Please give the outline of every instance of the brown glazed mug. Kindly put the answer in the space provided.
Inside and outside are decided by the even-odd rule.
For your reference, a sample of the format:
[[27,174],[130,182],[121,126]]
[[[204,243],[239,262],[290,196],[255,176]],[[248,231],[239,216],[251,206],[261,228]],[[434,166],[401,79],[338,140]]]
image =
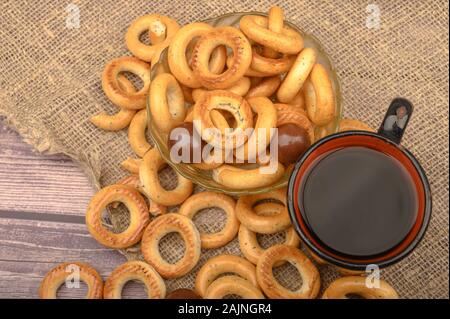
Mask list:
[[430,188],[425,172],[415,157],[399,143],[413,111],[413,107],[407,99],[396,98],[392,102],[377,133],[362,131],[348,131],[330,135],[313,144],[297,161],[289,180],[288,193],[288,207],[292,223],[304,243],[311,252],[328,263],[350,270],[364,271],[368,265],[376,265],[381,268],[396,263],[411,253],[423,237],[429,223],[432,205]]

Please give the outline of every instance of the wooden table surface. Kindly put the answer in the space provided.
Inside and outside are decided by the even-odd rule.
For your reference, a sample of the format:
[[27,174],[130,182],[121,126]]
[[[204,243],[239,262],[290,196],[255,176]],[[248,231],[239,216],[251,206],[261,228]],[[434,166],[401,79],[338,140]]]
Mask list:
[[[30,146],[23,142],[20,136],[5,125],[4,119],[0,118],[0,298],[38,298],[38,287],[45,273],[59,263],[67,261],[81,261],[89,263],[96,268],[105,280],[114,268],[126,260],[119,252],[101,246],[90,236],[84,222],[85,209],[94,191],[84,174],[70,158],[60,155],[41,155]],[[124,297],[145,297],[143,286],[137,283],[128,283],[124,290]],[[62,287],[58,292],[61,297],[81,297],[87,290],[83,284],[80,289],[69,289]]]

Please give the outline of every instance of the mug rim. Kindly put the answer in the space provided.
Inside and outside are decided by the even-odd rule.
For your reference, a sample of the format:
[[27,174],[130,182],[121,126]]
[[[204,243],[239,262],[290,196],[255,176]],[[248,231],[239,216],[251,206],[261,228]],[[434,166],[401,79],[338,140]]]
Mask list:
[[356,263],[340,259],[332,256],[324,252],[311,242],[310,237],[303,232],[298,221],[293,197],[298,173],[306,159],[310,156],[312,152],[316,150],[329,141],[345,137],[360,135],[368,136],[379,139],[393,146],[402,152],[411,162],[419,177],[423,187],[424,194],[424,199],[423,218],[420,227],[412,241],[399,253],[390,258],[376,263],[379,268],[384,268],[400,261],[410,254],[417,246],[423,238],[428,227],[431,216],[432,205],[431,190],[427,177],[423,168],[411,152],[402,146],[379,134],[373,132],[356,130],[348,131],[335,133],[325,137],[313,144],[297,161],[293,169],[288,182],[287,194],[288,204],[288,209],[291,220],[295,230],[307,247],[313,253],[322,259],[329,263],[346,269],[364,271],[369,263]]

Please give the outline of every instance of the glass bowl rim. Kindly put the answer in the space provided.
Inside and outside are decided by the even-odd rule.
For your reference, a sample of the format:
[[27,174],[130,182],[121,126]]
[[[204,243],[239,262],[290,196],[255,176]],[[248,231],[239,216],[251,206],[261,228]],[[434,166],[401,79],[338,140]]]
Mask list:
[[[152,122],[149,101],[149,97],[147,97],[146,107],[147,111],[147,122],[150,133],[150,138],[164,160],[175,172],[197,184],[207,190],[232,195],[248,195],[265,193],[274,190],[288,186],[290,174],[293,172],[291,168],[288,177],[283,181],[254,189],[225,189],[219,185],[217,186],[212,185],[207,182],[190,175],[183,167],[190,164],[178,163],[173,163],[162,150],[162,146],[158,138],[153,135],[151,123]],[[333,133],[337,132],[343,112],[342,93],[341,89],[340,78],[332,61],[328,54],[325,50],[321,41],[315,36],[304,31],[288,20],[284,20],[284,23],[301,34],[313,40],[317,45],[321,53],[321,57],[325,59],[335,80],[333,81],[337,113],[335,117],[335,127]],[[237,15],[255,15],[267,17],[267,13],[255,11],[244,11],[242,12],[233,12],[227,13],[203,20],[200,22],[209,23]],[[161,61],[161,56],[167,54],[168,46],[160,52],[160,56],[156,65]],[[150,72],[153,71],[154,65],[152,65]],[[320,140],[319,138],[310,147]]]

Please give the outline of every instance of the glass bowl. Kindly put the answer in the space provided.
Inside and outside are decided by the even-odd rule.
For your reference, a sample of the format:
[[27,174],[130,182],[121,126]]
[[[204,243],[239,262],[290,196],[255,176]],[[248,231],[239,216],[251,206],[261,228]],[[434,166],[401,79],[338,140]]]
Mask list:
[[[201,170],[190,164],[172,162],[170,158],[170,153],[167,144],[168,134],[161,132],[156,126],[152,120],[150,109],[149,99],[147,99],[148,128],[152,140],[164,159],[173,169],[186,178],[190,179],[194,183],[199,185],[211,191],[220,192],[232,195],[245,195],[268,192],[283,187],[287,186],[292,166],[288,167],[283,177],[275,183],[268,186],[250,189],[235,189],[226,187],[213,180],[212,175],[212,171]],[[317,52],[317,62],[325,66],[329,73],[335,95],[335,116],[333,121],[323,127],[316,127],[315,132],[316,140],[336,132],[337,131],[342,112],[341,101],[342,101],[339,80],[332,63],[319,41],[313,36],[304,32],[288,21],[284,21],[286,25],[300,33],[303,37],[305,47],[313,47]],[[267,16],[267,14],[256,12],[238,12],[223,15],[203,21],[215,27],[228,25],[238,27],[240,19],[245,15],[252,15]],[[155,76],[156,70],[161,71],[161,67],[165,72],[170,73],[167,57],[168,48],[162,51],[158,61],[152,65],[151,78]]]

